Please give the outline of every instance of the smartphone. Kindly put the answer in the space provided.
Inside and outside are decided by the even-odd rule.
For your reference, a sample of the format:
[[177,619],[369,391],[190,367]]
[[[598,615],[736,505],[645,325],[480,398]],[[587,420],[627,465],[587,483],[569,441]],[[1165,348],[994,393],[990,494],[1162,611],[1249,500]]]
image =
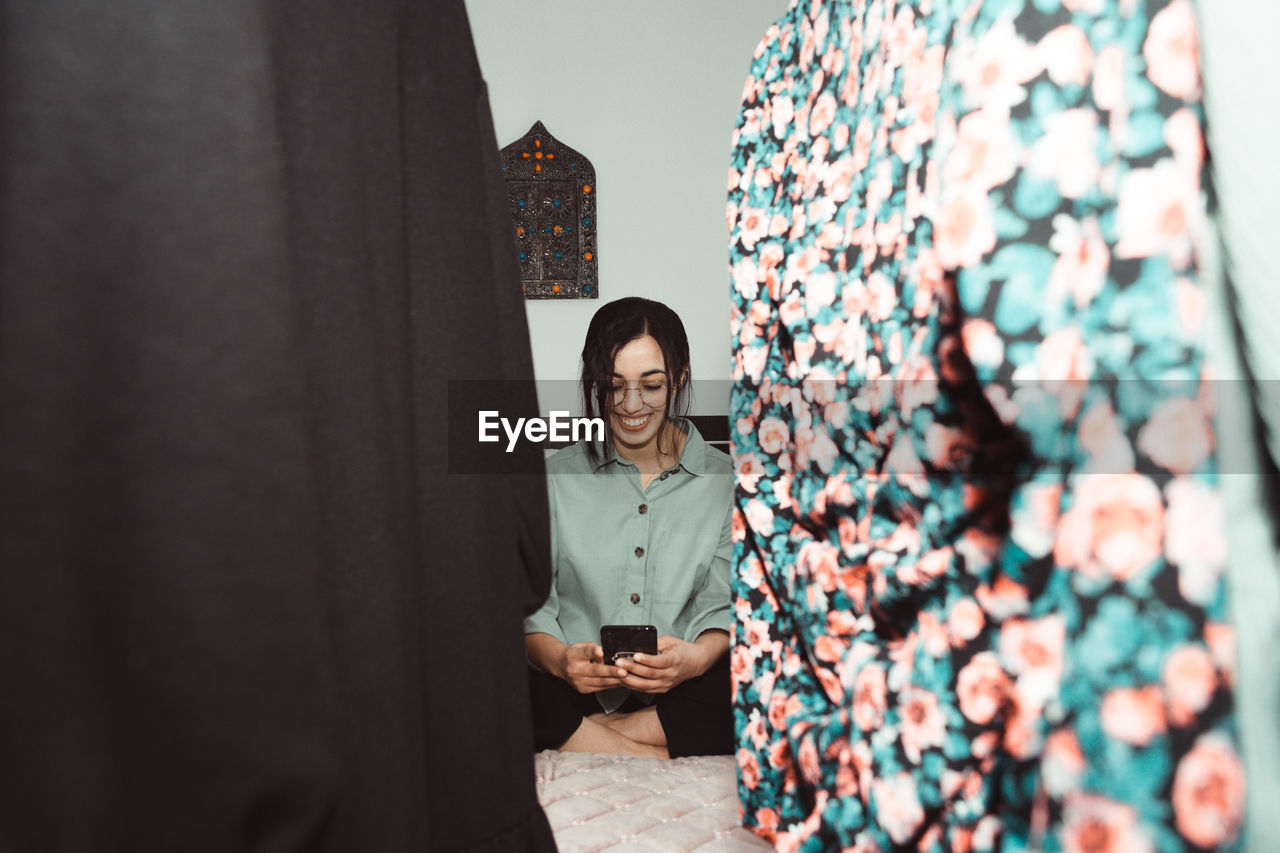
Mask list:
[[601,628],[600,636],[604,657],[603,663],[611,665],[622,659],[630,659],[637,653],[657,655],[657,636],[656,627],[652,625],[606,625]]

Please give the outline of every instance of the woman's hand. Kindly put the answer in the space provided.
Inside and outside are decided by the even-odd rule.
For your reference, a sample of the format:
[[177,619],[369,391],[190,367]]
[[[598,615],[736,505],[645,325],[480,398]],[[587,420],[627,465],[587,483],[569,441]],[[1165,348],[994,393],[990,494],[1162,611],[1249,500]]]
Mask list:
[[646,693],[665,693],[684,681],[701,675],[706,672],[718,657],[715,646],[702,643],[691,643],[669,635],[658,637],[658,656],[636,653],[633,660],[621,659],[615,667],[624,674],[620,683],[634,691]]
[[616,668],[603,664],[603,651],[598,644],[590,642],[581,642],[563,646],[559,660],[558,675],[572,686],[578,693],[588,694],[619,686],[624,682],[618,677]]

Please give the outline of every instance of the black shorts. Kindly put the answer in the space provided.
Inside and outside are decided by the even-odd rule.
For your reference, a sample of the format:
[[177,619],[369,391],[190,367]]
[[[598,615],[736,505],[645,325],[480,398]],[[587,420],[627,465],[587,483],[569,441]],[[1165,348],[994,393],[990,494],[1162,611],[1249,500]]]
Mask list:
[[[653,703],[666,736],[668,753],[673,758],[691,755],[717,755],[733,753],[733,732],[729,657],[725,653],[704,675],[685,681],[666,693],[656,695]],[[595,694],[580,694],[564,681],[548,674],[531,670],[529,679],[536,750],[557,748],[570,738],[586,716],[603,711]],[[623,712],[643,709],[645,705],[632,695],[619,710]]]

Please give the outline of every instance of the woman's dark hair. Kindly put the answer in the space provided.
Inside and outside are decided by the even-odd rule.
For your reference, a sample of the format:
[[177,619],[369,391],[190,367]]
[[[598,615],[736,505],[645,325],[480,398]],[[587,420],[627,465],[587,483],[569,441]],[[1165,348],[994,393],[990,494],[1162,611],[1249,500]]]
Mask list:
[[[615,360],[619,351],[632,341],[647,335],[655,339],[662,353],[670,389],[666,411],[667,420],[687,416],[691,383],[689,345],[684,326],[676,313],[663,303],[638,297],[628,297],[605,304],[597,311],[590,322],[582,352],[581,391],[586,416],[608,419],[611,408],[611,390]],[[600,459],[594,442],[588,442],[587,449],[592,462]],[[606,429],[604,437],[612,448],[612,430]]]

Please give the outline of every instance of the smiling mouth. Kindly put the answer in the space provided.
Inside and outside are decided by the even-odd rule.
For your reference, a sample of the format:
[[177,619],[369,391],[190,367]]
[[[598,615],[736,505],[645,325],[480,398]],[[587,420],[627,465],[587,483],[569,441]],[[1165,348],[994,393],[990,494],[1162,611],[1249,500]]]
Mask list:
[[625,429],[638,431],[646,426],[648,421],[652,417],[652,413],[633,418],[619,415],[617,417],[619,422]]

